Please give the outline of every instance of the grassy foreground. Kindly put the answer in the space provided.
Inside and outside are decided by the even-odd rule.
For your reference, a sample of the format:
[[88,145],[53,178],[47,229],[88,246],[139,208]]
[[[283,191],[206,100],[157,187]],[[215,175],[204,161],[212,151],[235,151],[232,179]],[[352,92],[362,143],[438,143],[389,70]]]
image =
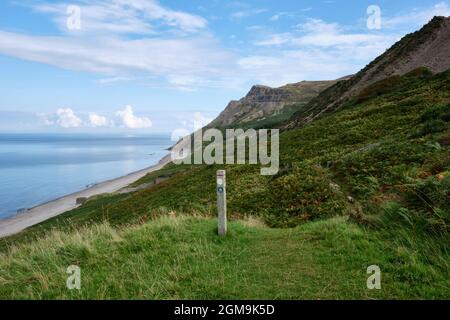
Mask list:
[[[35,242],[15,246],[0,255],[0,298],[37,299],[72,298],[91,299],[291,299],[448,298],[448,271],[439,269],[423,261],[419,253],[391,240],[386,240],[386,234],[360,227],[343,217],[308,223],[292,229],[277,229],[265,227],[258,219],[231,222],[229,236],[221,239],[215,234],[216,220],[203,217],[162,217],[153,221],[120,229],[116,229],[105,223],[93,226],[67,234],[55,231]],[[380,266],[382,273],[382,290],[368,290],[366,286],[367,277],[366,268],[373,264]],[[66,289],[67,267],[73,263],[81,267],[81,291]]]

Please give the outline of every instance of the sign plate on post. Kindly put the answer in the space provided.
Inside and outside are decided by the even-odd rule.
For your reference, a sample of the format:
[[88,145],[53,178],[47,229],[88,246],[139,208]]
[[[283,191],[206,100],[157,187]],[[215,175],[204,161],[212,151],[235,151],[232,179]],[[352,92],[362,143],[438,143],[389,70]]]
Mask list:
[[226,177],[225,170],[218,170],[217,173],[217,197],[218,219],[218,234],[221,236],[225,236],[227,232],[227,218],[226,195]]

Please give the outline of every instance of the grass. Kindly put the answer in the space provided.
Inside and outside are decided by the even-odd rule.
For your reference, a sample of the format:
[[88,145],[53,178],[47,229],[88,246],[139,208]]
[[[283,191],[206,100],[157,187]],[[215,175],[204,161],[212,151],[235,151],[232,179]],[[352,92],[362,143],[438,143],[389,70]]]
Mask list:
[[[359,226],[343,217],[308,223],[292,229],[276,229],[266,227],[254,220],[235,221],[230,224],[230,235],[223,239],[216,235],[216,220],[203,217],[166,217],[139,225],[116,229],[105,222],[67,234],[57,231],[50,233],[36,242],[14,246],[0,256],[0,298],[38,299],[377,299],[448,298],[448,270],[439,270],[422,261],[418,253],[384,238],[383,233]],[[367,290],[367,267],[374,264],[380,266],[382,274],[382,290]],[[66,289],[67,267],[74,264],[81,267],[81,291]]]
[[[450,115],[450,70],[433,76],[422,70],[376,84],[337,111],[300,128],[284,132],[280,136],[280,172],[274,176],[261,176],[258,166],[247,165],[233,166],[168,166],[141,179],[134,186],[151,182],[160,177],[170,177],[160,183],[130,194],[99,196],[76,209],[0,241],[2,297],[72,297],[63,287],[64,269],[70,263],[83,263],[87,288],[73,297],[144,298],[449,298],[450,224]],[[231,237],[220,240],[214,236],[214,221],[189,216],[211,217],[216,213],[215,171],[224,167],[227,171],[228,210],[233,222]],[[379,264],[383,272],[383,289],[378,292],[366,291],[365,286],[365,268],[371,264]],[[239,221],[255,216],[270,228],[252,228]],[[165,218],[173,211],[187,217],[172,221]],[[116,233],[118,241],[112,241]]]
[[175,174],[183,172],[193,168],[193,166],[182,166],[176,165],[172,163],[169,163],[161,169],[150,173],[130,185],[132,187],[137,187],[141,185],[151,183],[155,181],[159,178],[162,179],[169,178],[175,175]]

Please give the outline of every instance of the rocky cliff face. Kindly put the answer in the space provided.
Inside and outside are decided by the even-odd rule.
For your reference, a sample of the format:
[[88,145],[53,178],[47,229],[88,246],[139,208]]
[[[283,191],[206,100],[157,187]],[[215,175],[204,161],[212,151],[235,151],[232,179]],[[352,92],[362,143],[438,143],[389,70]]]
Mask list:
[[285,128],[289,129],[311,121],[323,114],[337,109],[344,102],[358,95],[361,91],[379,81],[397,75],[404,75],[416,69],[425,67],[434,73],[444,72],[450,68],[450,17],[434,17],[428,24],[418,31],[406,36],[350,79],[346,81],[341,81],[323,92],[295,115]]
[[248,123],[252,121],[257,121],[262,120],[270,116],[283,112],[284,107],[295,104],[300,107],[308,102],[322,91],[335,83],[335,81],[304,81],[296,84],[291,84],[278,88],[274,88],[258,85],[253,86],[245,97],[237,101],[231,101],[225,109],[208,127],[225,127],[234,126],[240,123]]
[[366,68],[362,70],[358,80],[348,91],[345,96],[351,96],[357,93],[362,89],[378,81],[394,75],[403,75],[421,67],[425,67],[434,73],[443,72],[450,68],[450,17],[434,17],[431,21],[420,30],[414,33],[407,35],[392,47],[388,51],[373,62]]

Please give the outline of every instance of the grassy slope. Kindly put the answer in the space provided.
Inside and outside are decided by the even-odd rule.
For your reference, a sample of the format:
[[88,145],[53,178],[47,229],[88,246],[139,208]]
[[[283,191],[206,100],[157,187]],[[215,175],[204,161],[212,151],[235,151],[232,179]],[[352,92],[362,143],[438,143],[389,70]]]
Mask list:
[[[213,234],[213,221],[185,220],[179,227],[191,241],[180,238],[158,222],[149,222],[142,230],[157,228],[167,229],[167,248],[187,246],[179,261],[175,250],[169,255],[165,249],[152,253],[152,260],[126,251],[116,257],[131,264],[144,261],[137,270],[145,269],[150,273],[141,277],[159,277],[164,284],[166,274],[158,275],[157,265],[171,261],[184,276],[171,282],[178,289],[165,294],[147,289],[145,297],[302,297],[315,298],[338,297],[366,297],[370,293],[364,290],[365,269],[369,264],[378,263],[386,275],[385,289],[375,297],[449,297],[450,293],[445,284],[449,277],[449,184],[449,131],[450,72],[431,77],[424,71],[376,84],[355,100],[348,103],[339,111],[302,128],[286,132],[281,137],[281,171],[276,177],[262,177],[257,166],[226,166],[228,179],[229,209],[234,220],[249,215],[258,215],[269,225],[275,227],[297,227],[293,229],[249,229],[239,234],[242,227],[238,221],[232,229],[236,232],[228,245],[237,247],[234,255],[222,250]],[[31,238],[45,257],[45,240],[37,240],[50,229],[60,230],[76,238],[80,226],[107,222],[114,229],[139,238],[140,231],[128,228],[168,214],[172,210],[180,213],[210,215],[215,213],[215,166],[172,166],[164,169],[161,175],[174,175],[169,179],[151,188],[131,194],[100,197],[75,210],[2,241],[0,249],[4,254],[0,280],[6,282],[2,296],[26,296],[44,294],[45,284],[27,277],[30,269],[14,280],[20,269],[14,267],[15,260],[26,255]],[[183,259],[192,260],[199,246],[212,246],[217,252],[208,257],[209,261],[227,261],[228,279],[233,279],[240,290],[222,289],[209,276],[215,272],[205,270],[206,276],[193,283]],[[111,287],[118,287],[111,292],[89,290],[86,296],[107,294],[113,297],[138,297],[137,291],[125,289],[131,268],[117,270],[115,280],[108,282]],[[102,256],[91,256],[92,269],[107,269],[108,252]],[[263,258],[254,260],[237,250],[241,242]],[[245,270],[260,270],[259,277],[246,280]],[[100,285],[101,273],[93,274],[87,285]],[[63,260],[50,274],[61,271],[62,266],[74,260]],[[154,173],[136,184],[152,181],[158,175]],[[274,281],[271,277],[293,279],[285,283]],[[86,233],[86,241],[95,241],[97,236]],[[72,247],[63,246],[59,253],[63,256]],[[56,290],[54,296],[63,296],[69,293]],[[350,220],[335,220],[334,216],[350,217]],[[261,260],[276,270],[260,266]],[[317,235],[310,237],[307,230],[315,230]],[[104,246],[116,246],[114,242],[108,241]],[[355,198],[352,204],[347,199],[347,195]],[[12,243],[20,249],[8,249]],[[329,285],[322,279],[334,279]],[[202,263],[198,268],[210,268]],[[337,276],[333,275],[334,268],[339,271]],[[145,242],[136,246],[146,247]],[[28,292],[30,285],[35,291]]]
[[[305,224],[293,229],[272,229],[250,222],[235,222],[230,225],[230,235],[226,238],[218,238],[215,233],[215,221],[207,218],[172,218],[166,217],[134,227],[117,230],[104,223],[69,234],[55,232],[32,244],[19,246],[6,255],[0,255],[0,297],[31,298],[35,299],[72,298],[91,299],[95,298],[122,299],[269,299],[406,298],[447,298],[447,278],[442,274],[435,274],[433,268],[415,261],[415,252],[403,249],[399,255],[388,249],[392,244],[377,232],[365,230],[343,218],[335,218],[325,221]],[[366,269],[371,263],[382,267],[382,290],[366,290]],[[81,267],[81,291],[66,290],[66,267],[74,263]],[[420,275],[420,278],[411,278],[411,274]]]
[[324,110],[325,107],[331,107],[325,112],[333,112],[342,102],[335,104],[344,94],[356,86],[360,85],[359,83],[369,71],[372,75],[367,80],[371,81],[373,77],[384,72],[385,67],[398,61],[404,61],[410,53],[414,52],[423,42],[431,38],[434,32],[441,26],[444,21],[444,17],[434,17],[430,22],[421,29],[415,32],[408,34],[390,48],[384,53],[375,59],[364,68],[348,80],[340,81],[320,94],[319,96],[313,99],[303,108],[298,109],[292,118],[289,126],[305,122],[309,118],[313,115],[317,115]]

